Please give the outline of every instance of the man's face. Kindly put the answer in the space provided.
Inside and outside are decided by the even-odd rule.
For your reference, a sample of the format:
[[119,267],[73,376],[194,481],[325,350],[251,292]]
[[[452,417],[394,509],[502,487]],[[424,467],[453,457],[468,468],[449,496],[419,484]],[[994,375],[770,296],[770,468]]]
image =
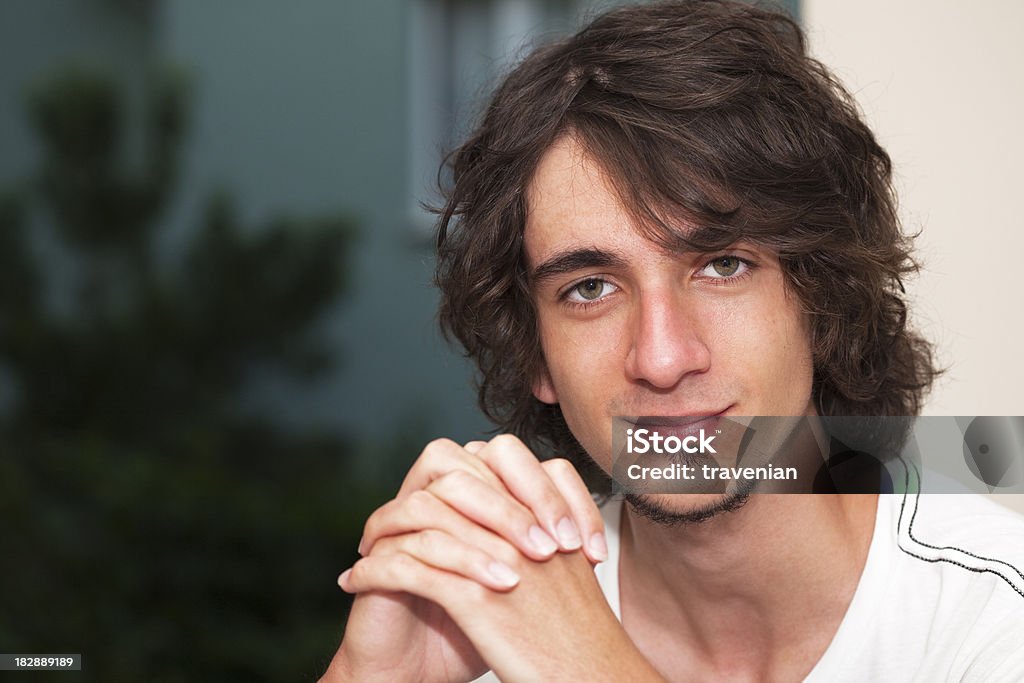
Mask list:
[[[600,169],[570,135],[553,144],[542,159],[527,192],[528,214],[524,238],[546,369],[534,380],[534,395],[545,403],[558,403],[570,429],[587,452],[607,472],[611,467],[611,419],[619,415],[672,416],[732,415],[743,416],[812,414],[811,390],[813,369],[807,321],[795,297],[788,292],[777,256],[768,248],[741,242],[716,253],[671,252],[642,236]],[[666,512],[683,513],[715,504],[705,496],[661,496],[649,499]]]

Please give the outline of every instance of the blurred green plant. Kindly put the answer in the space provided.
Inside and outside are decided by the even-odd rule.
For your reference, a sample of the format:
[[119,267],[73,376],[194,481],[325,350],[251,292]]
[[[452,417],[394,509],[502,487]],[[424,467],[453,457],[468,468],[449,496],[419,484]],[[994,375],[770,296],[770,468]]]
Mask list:
[[[0,559],[0,652],[82,652],[85,664],[82,681],[294,680],[317,677],[338,642],[347,602],[334,585],[336,573],[350,564],[366,511],[379,504],[384,493],[351,480],[352,444],[330,432],[296,434],[246,400],[254,369],[280,371],[297,380],[308,379],[337,359],[314,334],[316,324],[345,291],[345,263],[355,232],[343,217],[283,218],[257,229],[242,229],[226,195],[211,199],[181,258],[169,265],[158,257],[159,220],[173,193],[189,107],[188,80],[170,70],[153,79],[146,101],[139,165],[127,162],[129,115],[112,80],[100,73],[75,70],[50,78],[32,93],[29,112],[44,151],[42,168],[27,190],[0,195],[0,382],[7,385],[7,405],[0,424],[0,513],[4,547]],[[60,251],[40,258],[39,243]]]

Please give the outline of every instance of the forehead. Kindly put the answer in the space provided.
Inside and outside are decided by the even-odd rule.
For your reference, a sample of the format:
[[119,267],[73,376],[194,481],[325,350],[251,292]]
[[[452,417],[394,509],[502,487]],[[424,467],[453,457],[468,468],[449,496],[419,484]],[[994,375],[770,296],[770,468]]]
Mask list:
[[622,201],[614,183],[602,164],[571,134],[559,138],[542,156],[526,189],[526,216],[523,239],[527,271],[531,272],[552,258],[575,251],[588,250],[614,255],[622,261],[640,264],[695,254],[713,253],[739,244],[778,265],[779,254],[776,247],[767,241],[731,228],[700,224],[700,218],[689,218],[684,211],[651,219],[639,219]]
[[609,246],[624,246],[637,239],[633,219],[620,201],[608,176],[602,168],[573,136],[567,135],[556,141],[541,158],[526,191],[527,215],[524,236],[528,262],[531,268],[548,253],[568,244],[593,243],[596,239]]

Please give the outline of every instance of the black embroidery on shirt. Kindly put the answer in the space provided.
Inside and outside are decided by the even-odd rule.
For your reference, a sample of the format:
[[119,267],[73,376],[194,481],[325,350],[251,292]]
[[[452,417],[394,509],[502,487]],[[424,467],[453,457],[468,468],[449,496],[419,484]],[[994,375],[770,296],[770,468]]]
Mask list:
[[[932,563],[943,562],[949,563],[975,573],[991,573],[1001,578],[1019,595],[1024,599],[1024,590],[1009,576],[992,568],[970,566],[949,557],[930,558],[917,554],[906,548],[900,542],[900,531],[902,527],[903,515],[907,501],[910,479],[910,469],[901,457],[900,461],[905,467],[905,484],[903,498],[901,505],[897,529],[897,544],[901,551],[914,558]],[[1011,569],[1024,581],[1024,573],[1014,565],[996,558],[981,556],[956,546],[936,546],[923,542],[914,536],[913,527],[920,501],[920,474],[916,466],[912,463],[917,479],[918,485],[915,494],[914,508],[908,524],[907,531],[908,537],[920,546],[939,551],[950,550],[957,551],[979,560],[1001,564]]]

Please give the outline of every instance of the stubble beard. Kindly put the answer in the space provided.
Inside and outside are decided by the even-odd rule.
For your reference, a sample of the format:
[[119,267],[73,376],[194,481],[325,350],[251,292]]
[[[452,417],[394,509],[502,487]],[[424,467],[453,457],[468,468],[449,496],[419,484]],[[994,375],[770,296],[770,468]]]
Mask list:
[[687,510],[678,511],[670,509],[656,499],[646,494],[625,494],[624,498],[632,512],[656,524],[667,527],[676,527],[698,525],[738,510],[747,503],[754,488],[754,482],[746,481],[735,490],[724,494],[713,502]]

